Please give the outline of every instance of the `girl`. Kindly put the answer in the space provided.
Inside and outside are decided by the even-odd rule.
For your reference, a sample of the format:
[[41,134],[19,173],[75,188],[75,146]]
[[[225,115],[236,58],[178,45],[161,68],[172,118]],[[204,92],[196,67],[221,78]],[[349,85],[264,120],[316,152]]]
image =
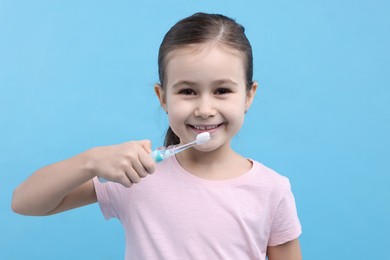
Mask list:
[[[37,171],[15,190],[12,205],[14,211],[26,215],[49,215],[93,203],[98,201],[105,218],[119,218],[124,228],[126,236],[126,259],[267,259],[301,259],[298,237],[301,231],[294,200],[288,180],[256,161],[242,157],[231,148],[231,140],[242,126],[245,114],[251,105],[257,89],[257,83],[253,81],[252,49],[244,33],[244,28],[228,17],[220,15],[198,13],[180,21],[170,29],[164,38],[160,47],[158,60],[160,84],[155,85],[155,91],[162,107],[167,113],[170,127],[166,135],[165,146],[192,142],[198,134],[207,131],[212,136],[210,141],[173,156],[157,165],[150,156],[151,144],[148,140],[129,142],[113,146],[93,148],[74,157],[45,167]],[[97,177],[105,178],[111,182],[101,184]]]

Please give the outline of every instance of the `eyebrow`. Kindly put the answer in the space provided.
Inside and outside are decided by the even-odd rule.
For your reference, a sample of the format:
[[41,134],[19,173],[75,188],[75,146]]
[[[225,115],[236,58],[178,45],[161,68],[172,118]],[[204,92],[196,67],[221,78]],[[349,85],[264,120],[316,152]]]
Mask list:
[[[176,88],[182,85],[186,85],[191,87],[195,87],[199,85],[197,82],[190,81],[186,80],[180,80],[178,81],[171,86],[174,88]],[[220,79],[212,82],[211,85],[215,86],[216,85],[220,85],[227,84],[235,86],[238,86],[238,83],[230,79]]]

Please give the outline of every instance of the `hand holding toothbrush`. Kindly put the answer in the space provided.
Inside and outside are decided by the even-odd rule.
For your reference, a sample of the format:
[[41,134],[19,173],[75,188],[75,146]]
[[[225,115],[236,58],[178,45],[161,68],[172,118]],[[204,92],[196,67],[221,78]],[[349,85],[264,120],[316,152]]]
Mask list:
[[133,141],[111,146],[97,147],[93,148],[87,152],[90,167],[96,176],[102,181],[111,181],[119,183],[129,188],[133,183],[138,183],[141,179],[154,172],[155,168],[155,161],[150,157],[151,149],[151,144],[149,140],[144,140],[142,141]]
[[[206,132],[197,135],[195,141],[182,145],[177,145],[169,147],[162,147],[157,149],[150,153],[150,146],[150,142],[144,143],[144,147],[149,153],[149,158],[153,160],[153,161],[157,163],[162,161],[180,152],[197,145],[203,144],[207,142],[211,139],[210,133]],[[142,165],[143,165],[144,169],[139,166],[131,170],[131,168],[127,166],[124,171],[131,181],[133,183],[138,183],[141,179],[149,174],[145,174],[145,169],[149,173],[154,172],[154,167],[151,167],[150,159],[146,161],[144,157]],[[98,176],[100,182],[105,182],[110,179],[100,176]],[[144,163],[148,163],[150,167],[145,167]],[[137,170],[141,170],[140,175]],[[129,187],[127,184],[123,186]],[[145,142],[144,140],[139,142]],[[126,169],[130,169],[130,171],[126,170]],[[136,159],[132,161],[137,161]],[[137,178],[137,173],[139,174]],[[141,154],[144,156],[144,153]],[[141,157],[138,158],[141,159]]]

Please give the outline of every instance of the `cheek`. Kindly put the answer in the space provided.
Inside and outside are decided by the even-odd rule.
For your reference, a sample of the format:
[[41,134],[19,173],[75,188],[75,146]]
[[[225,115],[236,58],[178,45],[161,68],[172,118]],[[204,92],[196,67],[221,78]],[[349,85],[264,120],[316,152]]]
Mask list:
[[[187,118],[190,112],[190,107],[186,104],[182,102],[171,100],[174,102],[169,102],[168,105],[168,115],[169,121],[171,124],[180,123]],[[174,104],[175,105],[170,105],[170,104]]]
[[237,99],[233,99],[228,102],[226,102],[220,106],[220,109],[223,110],[225,114],[226,114],[230,117],[240,117],[245,114],[246,104],[246,99],[240,98],[235,98]]
[[234,128],[240,128],[242,125],[244,121],[245,113],[245,103],[240,100],[237,102],[231,102],[230,105],[225,105],[224,107],[224,111],[223,115],[228,121],[231,125],[234,125]]
[[229,117],[228,119],[230,123],[234,124],[234,127],[241,127],[244,121],[244,111],[242,110],[238,111],[238,110],[234,111],[231,111],[228,116]]

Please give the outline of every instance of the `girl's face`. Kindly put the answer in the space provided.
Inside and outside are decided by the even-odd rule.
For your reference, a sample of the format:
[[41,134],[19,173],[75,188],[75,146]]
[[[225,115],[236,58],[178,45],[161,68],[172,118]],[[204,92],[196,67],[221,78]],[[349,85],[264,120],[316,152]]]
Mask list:
[[258,85],[254,84],[251,91],[247,92],[244,65],[244,59],[240,53],[228,47],[206,44],[202,44],[182,48],[172,51],[168,55],[168,61],[166,69],[166,85],[163,89],[158,85],[154,88],[164,110],[168,113],[169,123],[172,129],[179,138],[182,144],[194,141],[198,134],[206,131],[211,134],[211,140],[204,144],[194,147],[201,151],[211,151],[223,147],[230,147],[230,140],[239,130],[243,124],[245,112],[249,108]]

